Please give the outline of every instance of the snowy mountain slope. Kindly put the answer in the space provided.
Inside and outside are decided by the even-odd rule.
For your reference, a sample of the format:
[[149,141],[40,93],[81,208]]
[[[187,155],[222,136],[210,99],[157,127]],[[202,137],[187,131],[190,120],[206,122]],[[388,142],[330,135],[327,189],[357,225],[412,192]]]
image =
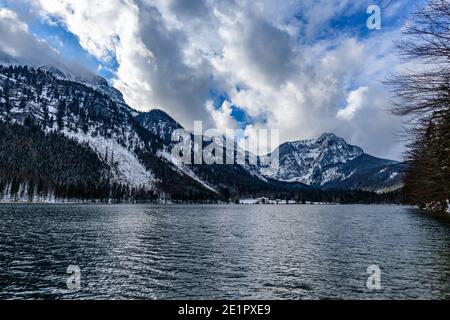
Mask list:
[[[378,158],[365,154],[361,148],[347,144],[344,140],[331,133],[326,133],[315,139],[284,143],[279,148],[280,165],[278,169],[270,172],[265,172],[267,176],[273,179],[289,182],[299,182],[319,188],[328,189],[361,189],[373,191],[395,186],[401,186],[401,179],[404,172],[397,162]],[[389,172],[389,175],[381,174],[383,172]]]
[[[194,179],[200,182],[199,172],[211,169],[204,166],[197,166],[192,169],[173,160],[168,152],[174,144],[172,141],[172,134],[175,130],[184,129],[179,123],[162,110],[154,109],[148,112],[140,113],[136,116],[138,123],[161,139],[165,146],[165,152],[161,153],[166,159],[173,162],[176,166]],[[251,156],[230,139],[223,137],[222,143],[219,141],[215,141],[219,147],[225,148],[228,142],[232,147],[235,160],[239,157],[243,158]],[[257,179],[267,182],[267,178],[260,173],[258,166],[250,164],[248,160],[246,162],[238,165],[245,171],[252,176]],[[194,149],[194,137],[191,133],[191,145],[193,151]],[[213,187],[204,181],[201,182],[210,187]],[[215,170],[220,171],[219,166],[216,166]],[[206,143],[202,146],[204,147],[209,144]]]
[[122,93],[120,91],[109,85],[108,81],[102,77],[85,68],[83,65],[70,65],[64,62],[58,61],[53,61],[51,65],[47,64],[48,65],[39,64],[39,59],[30,59],[25,63],[16,57],[6,53],[0,54],[0,65],[7,67],[12,66],[19,66],[26,65],[31,68],[49,72],[55,77],[59,79],[82,83],[85,85],[102,92],[118,102],[125,103]]
[[[109,177],[111,172],[109,168],[88,145],[81,144],[57,132],[45,132],[28,120],[23,124],[19,124],[0,122],[0,201],[41,201],[45,202],[70,199],[79,200],[86,200],[109,199],[111,192],[118,198],[126,199],[132,196],[127,189],[110,181]],[[144,192],[147,199],[154,197],[152,192]]]
[[403,185],[402,181],[406,168],[405,164],[389,160],[381,159],[365,154],[340,166],[339,169],[345,179],[338,179],[329,181],[320,187],[325,190],[332,189],[339,189],[352,190],[357,189],[369,191],[382,192],[396,190],[404,186]]
[[133,123],[128,120],[132,118],[132,110],[124,104],[117,103],[102,92],[79,83],[66,80],[38,70],[26,70],[9,76],[7,72],[0,73],[0,85],[3,91],[8,90],[8,106],[5,107],[6,100],[2,98],[4,112],[0,112],[0,117],[9,119],[22,124],[26,117],[31,117],[41,123],[44,131],[58,130],[66,136],[82,143],[87,142],[99,155],[102,159],[106,159],[106,149],[110,146],[110,152],[115,152],[115,162],[113,168],[117,182],[126,183],[134,187],[144,186],[150,189],[154,181],[151,172],[147,172],[132,153],[131,150],[138,147],[144,147],[144,142],[134,129]]
[[[110,169],[110,182],[128,187],[134,190],[146,190],[163,191],[168,194],[175,189],[178,195],[182,195],[184,187],[194,198],[198,194],[203,194],[213,199],[210,188],[206,189],[204,185],[193,178],[191,172],[183,172],[172,166],[164,164],[164,160],[152,155],[156,155],[158,150],[164,150],[164,143],[160,138],[141,126],[134,117],[138,113],[119,100],[115,94],[111,95],[108,90],[103,90],[93,85],[87,85],[78,81],[68,80],[66,76],[55,71],[22,67],[0,67],[0,121],[23,124],[29,119],[37,124],[45,133],[57,132],[84,145],[88,145]],[[172,188],[168,181],[176,180],[185,181],[180,187]]]
[[90,87],[96,90],[101,92],[106,95],[110,98],[118,103],[125,104],[122,93],[118,90],[111,86],[109,84],[106,79],[100,76],[88,73],[84,74],[74,75],[67,71],[63,72],[62,69],[58,69],[52,66],[41,66],[36,69],[50,72],[53,76],[57,78],[62,80],[66,80],[80,83]]
[[147,170],[135,154],[125,147],[117,142],[113,137],[108,139],[101,136],[94,137],[90,132],[85,133],[80,130],[74,131],[70,131],[65,128],[62,132],[66,137],[71,138],[81,143],[87,143],[110,167],[113,174],[112,178],[115,182],[136,187],[141,187],[145,189],[155,189],[156,178],[151,171]]
[[336,137],[334,134],[327,133],[322,135],[317,140],[304,140],[284,143],[278,149],[280,162],[278,170],[268,173],[267,176],[281,181],[300,182],[310,185],[320,186],[331,179],[341,178],[341,172],[334,170],[336,166],[345,163],[362,155],[363,151],[358,147],[349,145],[341,138]]

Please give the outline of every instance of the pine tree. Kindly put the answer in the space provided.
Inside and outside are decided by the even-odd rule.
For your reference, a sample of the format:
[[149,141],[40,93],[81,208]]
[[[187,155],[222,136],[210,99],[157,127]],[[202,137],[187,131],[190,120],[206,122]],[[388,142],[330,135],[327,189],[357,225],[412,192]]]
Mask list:
[[66,113],[66,102],[65,100],[61,100],[58,106],[57,110],[56,119],[57,125],[60,130],[64,127],[64,117]]

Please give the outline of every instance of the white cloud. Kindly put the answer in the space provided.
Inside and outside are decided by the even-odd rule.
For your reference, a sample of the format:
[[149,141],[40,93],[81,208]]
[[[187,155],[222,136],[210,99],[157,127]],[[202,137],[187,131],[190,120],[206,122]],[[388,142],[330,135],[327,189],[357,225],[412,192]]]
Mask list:
[[28,26],[15,12],[5,8],[0,8],[0,33],[1,37],[0,46],[0,63],[12,64],[21,63],[39,67],[46,65],[51,65],[57,67],[62,71],[70,73],[80,77],[92,77],[93,75],[86,67],[74,61],[68,61],[56,50],[52,48],[44,41],[34,36],[30,31]]
[[[80,45],[93,55],[101,59],[108,59],[114,56],[119,48],[122,41],[129,41],[134,42],[134,49],[140,52],[143,48],[137,41],[133,41],[138,27],[138,8],[130,2],[118,0],[105,1],[95,0],[85,1],[57,0],[36,0],[46,18],[54,23],[62,22],[70,31],[79,37],[80,41]],[[116,38],[119,34],[121,36],[120,40]]]
[[221,108],[216,108],[213,104],[213,102],[209,100],[206,104],[206,109],[211,115],[214,121],[215,127],[224,135],[228,129],[233,130],[237,129],[238,127],[237,121],[232,117],[232,106],[229,101],[224,101],[220,107]]
[[[326,131],[333,131],[353,143],[368,146],[367,151],[380,155],[392,156],[397,146],[391,132],[400,124],[385,111],[389,100],[378,82],[398,63],[392,55],[392,41],[399,31],[372,33],[370,37],[361,40],[344,33],[338,34],[329,27],[332,19],[357,13],[365,14],[366,4],[350,0],[290,1],[276,2],[269,0],[252,1],[236,0],[111,0],[106,2],[98,0],[27,0],[34,4],[46,21],[63,25],[80,39],[80,46],[105,63],[115,58],[119,66],[112,83],[123,92],[127,102],[136,109],[145,110],[156,107],[164,109],[189,129],[195,120],[203,120],[206,126],[228,127],[237,125],[231,115],[231,105],[226,104],[217,110],[211,106],[209,92],[210,88],[226,92],[232,104],[237,105],[253,119],[249,132],[256,128],[280,128],[281,141],[292,140],[317,136]],[[366,135],[367,131],[378,137],[375,143]],[[358,87],[361,91],[348,93],[348,87]],[[339,111],[340,102],[347,100],[347,107]],[[366,122],[367,117],[379,122]]]
[[361,87],[357,89],[350,92],[347,99],[347,103],[346,107],[338,111],[337,116],[339,118],[345,120],[352,120],[356,112],[362,108],[364,101],[364,96],[368,90],[370,88],[366,87]]

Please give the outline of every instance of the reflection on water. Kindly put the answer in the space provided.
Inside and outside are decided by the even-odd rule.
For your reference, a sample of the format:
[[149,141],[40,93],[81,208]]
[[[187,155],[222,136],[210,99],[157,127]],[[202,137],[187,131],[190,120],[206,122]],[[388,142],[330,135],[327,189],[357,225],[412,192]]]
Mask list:
[[[387,298],[410,299],[450,299],[450,222],[427,216],[413,209],[396,206],[170,206],[144,205],[0,205],[0,299],[84,299],[181,299],[185,298],[260,299],[374,299]],[[373,264],[379,265],[382,271],[381,280],[382,290],[372,291],[366,288],[367,267]],[[81,290],[74,292],[67,289],[67,268],[70,264],[81,267]]]

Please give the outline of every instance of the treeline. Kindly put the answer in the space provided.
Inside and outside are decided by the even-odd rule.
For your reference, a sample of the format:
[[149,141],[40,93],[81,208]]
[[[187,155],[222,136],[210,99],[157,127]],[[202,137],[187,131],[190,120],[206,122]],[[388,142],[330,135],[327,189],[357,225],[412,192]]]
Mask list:
[[[293,200],[299,203],[314,202],[348,204],[401,204],[403,201],[402,191],[400,190],[394,192],[378,193],[360,190],[328,190],[324,191],[320,190],[308,190],[297,193],[295,197],[289,198],[286,200]],[[279,197],[276,199],[284,199]]]
[[[304,190],[302,191],[287,191],[280,193],[270,194],[261,193],[242,198],[248,198],[255,199],[265,197],[273,201],[279,201],[279,203],[289,203],[294,202],[300,204],[304,204],[312,202],[321,203],[355,204],[403,204],[403,194],[401,190],[385,193],[378,194],[378,193],[359,190],[329,190],[325,191],[319,190]],[[238,200],[233,201],[230,198],[230,202],[234,202],[238,203]]]
[[398,53],[408,62],[414,62],[421,66],[418,70],[403,73],[392,76],[387,83],[394,91],[394,114],[403,116],[407,119],[409,144],[406,159],[408,166],[408,170],[405,180],[405,198],[408,203],[415,204],[430,211],[442,212],[447,210],[450,197],[450,0],[431,0],[423,9],[413,14],[410,22],[405,26],[403,39],[397,43]]
[[415,143],[411,144],[407,155],[410,168],[405,178],[405,192],[408,202],[416,204],[420,207],[431,211],[440,212],[446,211],[448,207],[447,202],[450,196],[450,113],[441,119],[430,120],[427,125],[423,127],[423,132],[416,133]]

